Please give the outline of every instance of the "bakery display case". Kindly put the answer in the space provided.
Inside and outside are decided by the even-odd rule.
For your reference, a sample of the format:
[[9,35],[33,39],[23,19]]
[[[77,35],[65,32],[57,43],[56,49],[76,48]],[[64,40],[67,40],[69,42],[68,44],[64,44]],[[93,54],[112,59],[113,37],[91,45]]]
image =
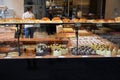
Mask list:
[[[101,19],[97,19],[89,20],[85,18],[77,19],[78,18],[70,19],[66,18],[62,19],[59,17],[54,17],[51,21],[48,17],[44,17],[40,19],[20,19],[16,18],[4,19],[0,19],[0,26],[1,24],[0,31],[1,31],[0,34],[0,56],[2,59],[5,58],[47,58],[74,58],[91,57],[89,58],[98,57],[119,57],[120,53],[120,49],[119,36],[120,38],[119,29],[117,32],[111,31],[109,31],[110,29],[105,27],[106,24],[113,25],[117,24],[118,26],[120,21],[118,17],[114,19],[107,19],[109,20]],[[60,25],[61,27],[60,31],[59,31],[55,34],[52,36],[47,36],[40,38],[35,37],[33,38],[27,38],[21,37],[21,27],[24,27],[21,25],[25,25],[26,24],[41,24],[39,25],[47,24]],[[92,27],[97,26],[98,29],[99,27],[98,31],[96,30],[88,29],[88,27],[91,28]],[[15,34],[16,30],[18,32],[17,35],[16,39],[15,37]],[[102,29],[104,29],[102,33],[101,32]],[[106,34],[109,32],[111,34]]]
[[[107,15],[108,11],[107,9],[109,5],[106,0],[97,0],[94,2],[91,0],[40,0],[24,0],[22,4],[23,4],[23,10],[27,11],[24,8],[32,6],[33,10],[32,11],[35,15],[36,19],[30,18],[23,19],[15,17],[16,18],[0,18],[0,58],[52,58],[68,58],[95,57],[119,57],[120,55],[120,31],[119,27],[120,23],[120,17],[115,17],[111,19],[110,16],[111,14]],[[33,38],[25,38],[24,27],[24,25],[35,25],[35,29],[34,36]],[[115,6],[113,4],[113,11]],[[22,11],[19,12],[22,14]],[[46,30],[41,30],[44,29]]]

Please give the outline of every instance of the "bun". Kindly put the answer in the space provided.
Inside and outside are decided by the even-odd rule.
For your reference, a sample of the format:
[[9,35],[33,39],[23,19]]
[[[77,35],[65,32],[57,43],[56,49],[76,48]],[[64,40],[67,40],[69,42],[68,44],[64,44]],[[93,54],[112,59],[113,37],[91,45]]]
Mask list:
[[106,21],[103,19],[97,19],[92,22],[96,23],[104,23]]
[[69,33],[73,33],[72,32],[74,33],[74,30],[71,28],[63,28],[63,32],[67,33],[65,32]]
[[10,48],[5,46],[6,47],[0,47],[0,52],[9,52],[10,50]]
[[83,22],[83,23],[87,22],[87,19],[86,18],[83,18],[79,19],[79,22]]
[[112,23],[116,21],[113,19],[109,19],[105,21],[108,23]]
[[72,22],[79,22],[79,19],[75,18],[74,19],[73,17]]
[[70,22],[70,19],[69,18],[65,18],[61,21],[66,22]]
[[19,53],[17,52],[9,52],[7,56],[12,57],[20,56],[19,55]]
[[54,21],[61,22],[61,21],[60,17],[55,17],[51,20]]
[[120,22],[120,17],[116,17],[115,20],[115,22]]
[[40,20],[45,21],[49,21],[51,20],[47,17],[44,17]]

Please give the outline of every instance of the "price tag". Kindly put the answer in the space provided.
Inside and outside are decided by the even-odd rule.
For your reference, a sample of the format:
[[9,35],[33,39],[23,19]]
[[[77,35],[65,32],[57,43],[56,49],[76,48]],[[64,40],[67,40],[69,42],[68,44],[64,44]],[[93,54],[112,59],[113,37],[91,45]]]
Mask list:
[[58,56],[58,58],[65,58],[65,56]]
[[118,57],[120,57],[120,55],[115,55]]
[[37,56],[34,58],[42,58],[42,56]]
[[7,59],[11,59],[13,57],[8,56],[3,58]]
[[103,24],[101,23],[97,23],[96,26],[99,27],[103,26]]
[[79,23],[75,23],[75,27],[80,27],[82,25]]
[[90,56],[84,55],[81,57],[86,58]]

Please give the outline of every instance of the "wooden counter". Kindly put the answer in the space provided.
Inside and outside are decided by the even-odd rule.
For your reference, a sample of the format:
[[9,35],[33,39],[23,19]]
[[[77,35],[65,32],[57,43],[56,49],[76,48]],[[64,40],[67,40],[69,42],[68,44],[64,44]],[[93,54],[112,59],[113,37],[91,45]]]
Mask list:
[[72,55],[60,56],[54,56],[50,55],[44,56],[37,56],[33,55],[31,56],[24,55],[24,56],[10,57],[0,57],[0,59],[50,59],[63,58],[65,59],[70,58],[96,58],[94,59],[101,58],[117,58],[118,57],[119,59],[120,55],[112,56],[108,56],[94,55],[84,55],[76,56]]

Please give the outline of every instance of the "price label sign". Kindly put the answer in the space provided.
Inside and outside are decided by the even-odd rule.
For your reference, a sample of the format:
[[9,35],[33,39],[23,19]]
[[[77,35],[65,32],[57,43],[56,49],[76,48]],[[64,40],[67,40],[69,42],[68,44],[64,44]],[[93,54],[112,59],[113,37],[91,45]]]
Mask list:
[[75,23],[75,27],[80,27],[82,25],[79,23]]
[[103,26],[103,24],[101,23],[97,23],[96,26],[99,27]]

